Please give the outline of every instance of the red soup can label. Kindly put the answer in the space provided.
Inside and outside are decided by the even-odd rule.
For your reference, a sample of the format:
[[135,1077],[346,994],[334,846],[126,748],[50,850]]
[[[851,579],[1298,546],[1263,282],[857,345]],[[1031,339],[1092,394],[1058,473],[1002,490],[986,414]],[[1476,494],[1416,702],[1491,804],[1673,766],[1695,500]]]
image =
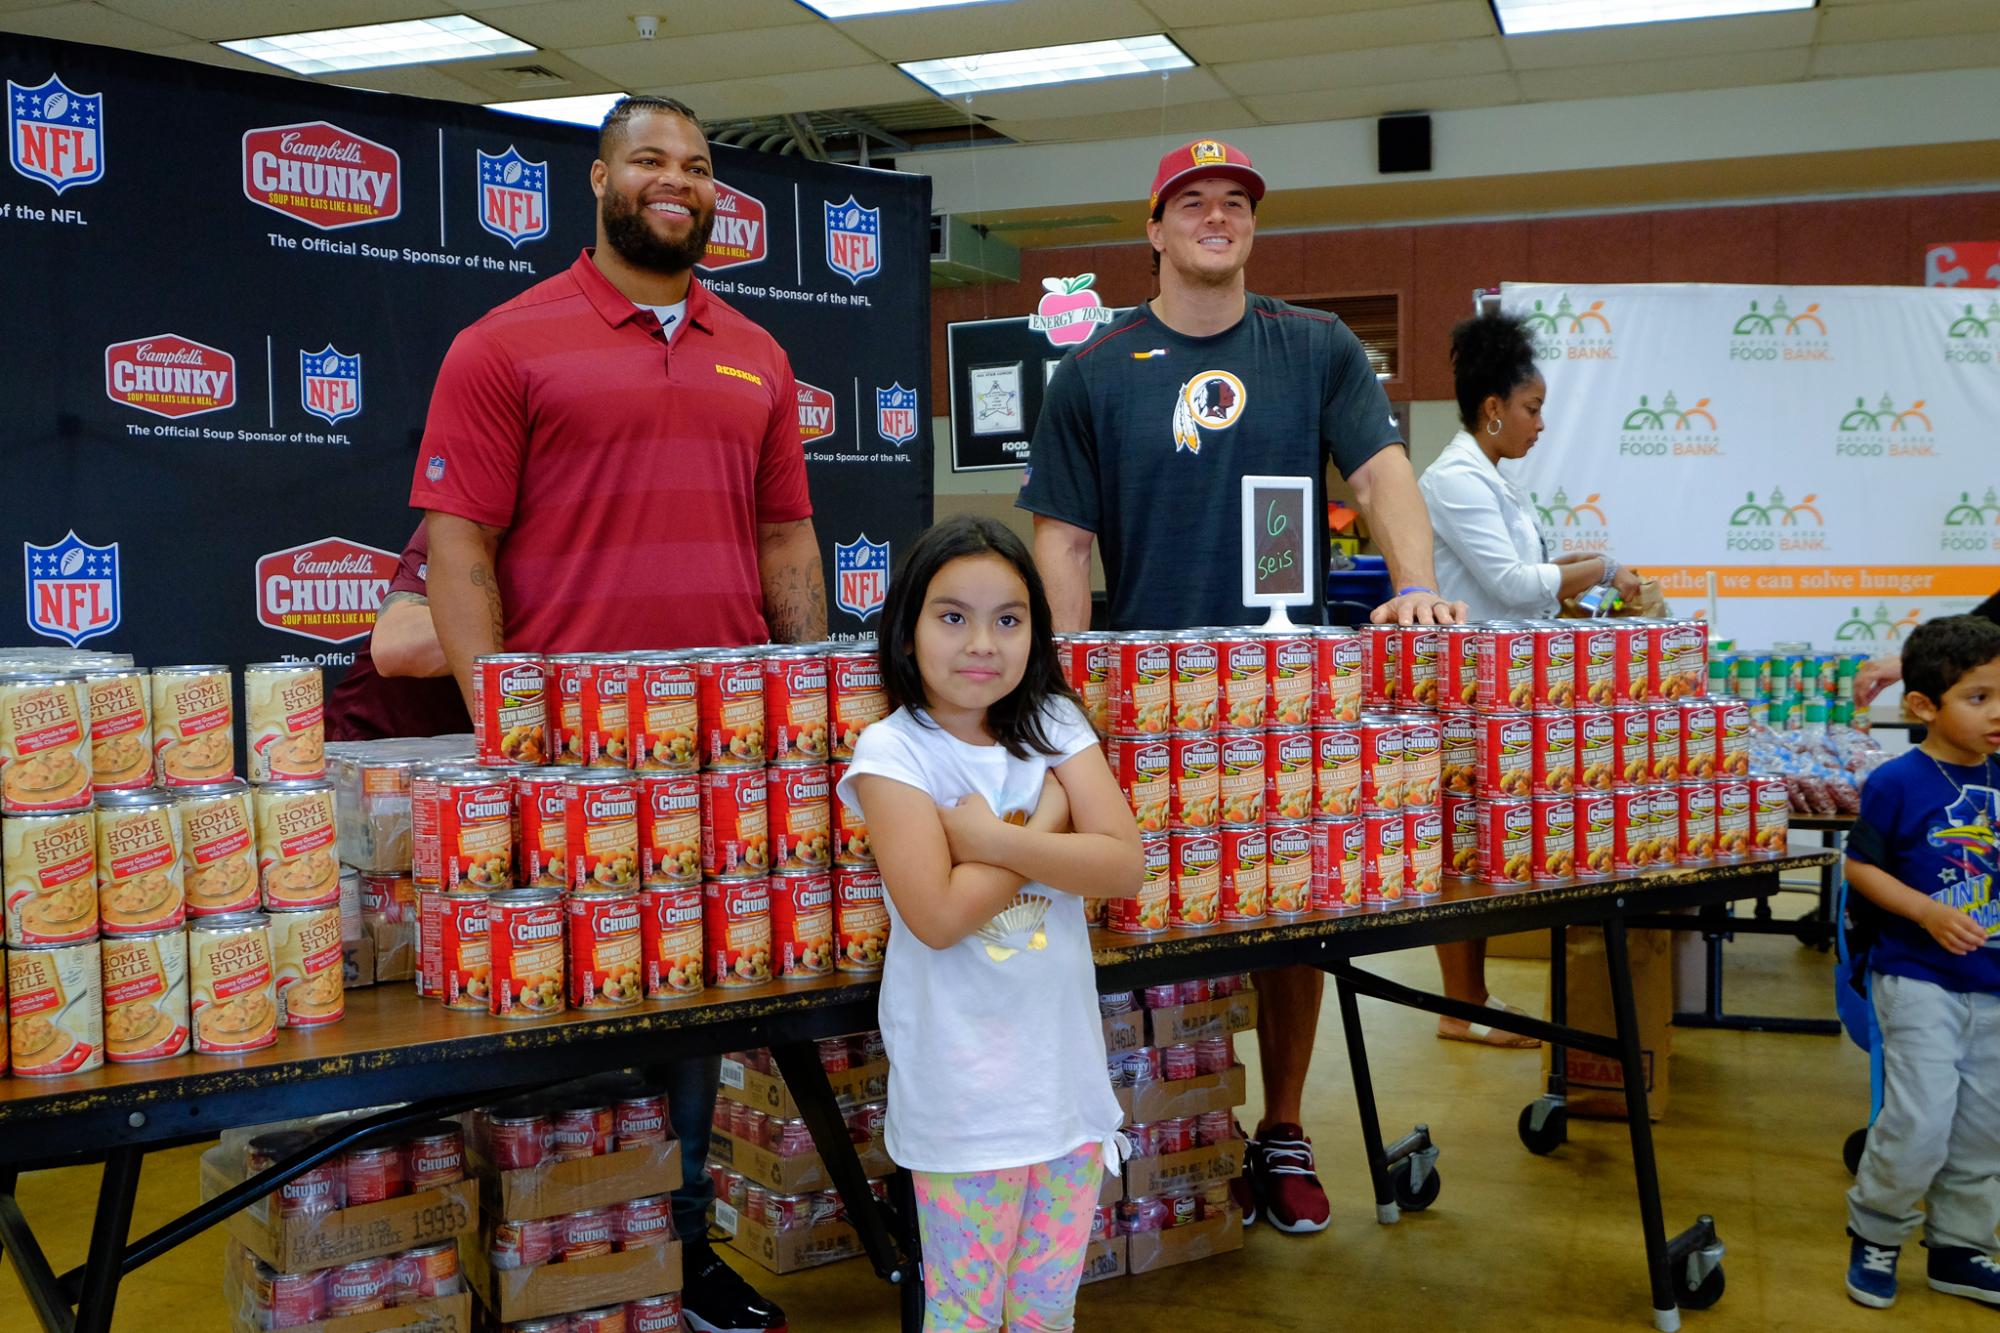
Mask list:
[[710,879],[756,879],[770,870],[768,791],[767,773],[763,768],[728,770],[711,770],[702,774],[702,870]]
[[516,861],[518,878],[522,887],[565,889],[570,885],[567,840],[569,790],[566,772],[550,769],[519,773],[515,782],[516,815],[520,831]]
[[489,1012],[491,1001],[490,927],[485,896],[431,892],[424,894],[424,907],[435,909],[436,929],[434,935],[438,961],[434,972],[436,993],[447,1008],[472,1012]]
[[762,663],[756,657],[731,655],[697,658],[698,748],[703,768],[759,768],[765,761],[765,718]]
[[553,764],[561,766],[582,766],[585,747],[583,727],[583,697],[592,663],[589,654],[553,655],[546,659],[549,739]]
[[1442,803],[1442,820],[1445,839],[1444,872],[1449,878],[1469,880],[1477,876],[1479,849],[1479,802],[1473,797],[1448,795]]
[[648,888],[640,893],[642,964],[644,968],[647,999],[655,1000],[674,999],[700,994],[704,987],[703,893],[698,885]]
[[1112,706],[1114,659],[1111,644],[1105,639],[1087,635],[1059,635],[1056,640],[1065,681],[1079,694],[1092,727],[1102,734],[1109,734],[1113,731]]
[[1449,712],[1471,712],[1478,704],[1480,660],[1491,643],[1481,630],[1468,626],[1450,626],[1441,631],[1443,639],[1438,696],[1439,709]]
[[[1751,825],[1750,847],[1757,855],[1783,855],[1788,849],[1789,821],[1789,798],[1786,784],[1783,777],[1759,774],[1746,780],[1750,793]],[[1721,828],[1718,824],[1718,850],[1721,850]],[[1721,790],[1718,794],[1718,820],[1720,816]],[[1721,786],[1731,785],[1726,780]]]
[[[755,986],[771,980],[771,917],[769,884],[765,878],[710,882],[704,885],[704,920],[708,984],[724,988]],[[856,871],[855,875],[872,874],[879,901],[880,873]]]
[[1649,785],[1669,786],[1680,780],[1680,746],[1681,712],[1675,703],[1648,704],[1650,763]]
[[1617,632],[1611,628],[1594,626],[1574,631],[1575,698],[1578,707],[1609,707],[1618,701],[1619,691],[1615,677]]
[[1617,866],[1614,833],[1616,804],[1610,792],[1583,789],[1575,798],[1577,876],[1584,878],[1609,877]]
[[1219,920],[1221,847],[1219,838],[1215,833],[1175,831],[1171,836],[1172,877],[1170,903],[1170,923],[1177,927],[1203,927],[1213,925]]
[[1438,708],[1444,637],[1437,627],[1428,625],[1401,626],[1401,674],[1399,680],[1399,698],[1404,703],[1427,709]]
[[637,894],[575,896],[566,901],[569,1005],[578,1010],[617,1010],[637,1004],[644,994],[642,918]]
[[1217,825],[1220,801],[1220,746],[1216,736],[1204,734],[1175,734],[1169,742],[1171,755],[1171,818],[1174,827],[1207,828]]
[[1259,730],[1265,726],[1268,688],[1267,643],[1264,639],[1245,635],[1227,635],[1213,641],[1218,663],[1219,697],[1219,726],[1225,730]]
[[1574,632],[1567,626],[1543,626],[1532,629],[1533,654],[1531,709],[1565,711],[1577,703]]
[[1616,721],[1612,710],[1604,708],[1588,708],[1577,711],[1575,723],[1576,751],[1576,786],[1579,791],[1587,789],[1607,791],[1615,784],[1617,747],[1616,740]]
[[1266,759],[1267,737],[1261,732],[1225,733],[1218,738],[1220,821],[1223,825],[1260,823],[1265,817]]
[[1139,892],[1135,897],[1110,900],[1107,906],[1106,929],[1123,934],[1150,934],[1165,930],[1169,924],[1172,875],[1172,839],[1167,833],[1156,833],[1142,836],[1143,875]]
[[566,844],[571,866],[570,886],[578,894],[626,893],[637,889],[640,876],[638,783],[627,773],[616,776],[605,774],[577,775],[571,783],[567,814]]
[[1653,845],[1652,802],[1650,789],[1633,786],[1619,786],[1611,794],[1613,805],[1613,869],[1621,873],[1648,869],[1656,862]]
[[1576,729],[1574,715],[1567,713],[1536,713],[1531,716],[1532,740],[1530,769],[1533,795],[1571,795],[1576,785]]
[[1315,813],[1323,816],[1354,815],[1360,812],[1362,789],[1362,736],[1355,726],[1315,728],[1313,735],[1316,756],[1314,772]]
[[1651,638],[1645,626],[1634,624],[1621,624],[1613,627],[1613,667],[1612,676],[1615,693],[1614,704],[1643,704],[1649,701],[1651,672]]
[[1142,833],[1165,832],[1172,824],[1173,752],[1168,739],[1140,736],[1114,737],[1110,743],[1111,765]]
[[1717,801],[1715,783],[1707,781],[1685,781],[1678,786],[1679,828],[1678,860],[1683,864],[1712,860],[1717,854]]
[[[1717,824],[1716,837],[1716,856],[1725,859],[1738,859],[1750,854],[1753,822],[1751,785],[1747,780],[1731,778],[1715,783]],[[1784,850],[1781,837],[1778,848]]]
[[693,774],[646,773],[639,780],[641,884],[645,887],[698,887],[701,877],[702,788],[699,777]]
[[1405,808],[1404,860],[1406,894],[1412,897],[1427,897],[1439,894],[1442,890],[1445,831],[1442,810],[1437,805]]
[[782,872],[771,879],[771,916],[772,946],[779,975],[786,978],[803,978],[826,975],[834,971],[834,887],[832,870]]
[[1271,910],[1286,915],[1299,915],[1311,909],[1314,846],[1312,825],[1307,820],[1270,824],[1267,838],[1269,853],[1268,900]]
[[1364,656],[1363,705],[1367,708],[1392,708],[1401,698],[1402,659],[1404,642],[1402,626],[1396,625],[1371,625],[1360,627]]
[[1649,713],[1644,705],[1616,706],[1612,711],[1614,755],[1613,760],[1613,787],[1644,785],[1651,778],[1651,725]]
[[583,682],[581,716],[585,764],[596,767],[625,768],[631,767],[631,745],[629,719],[629,697],[634,668],[630,660],[606,657],[590,663]]
[[1173,713],[1173,730],[1183,732],[1210,732],[1216,728],[1220,702],[1219,658],[1216,644],[1205,637],[1190,634],[1175,636],[1170,643],[1172,664],[1170,694]]
[[642,772],[693,773],[700,765],[699,679],[694,659],[647,655],[636,660],[632,679],[628,685],[628,711],[633,751]]
[[885,887],[880,871],[872,868],[840,867],[835,874],[835,898],[836,966],[839,971],[860,972],[880,971],[886,950],[890,928]]
[[1750,706],[1746,700],[1732,698],[1716,700],[1717,722],[1717,776],[1742,777],[1749,775],[1749,739],[1752,722]]
[[1358,631],[1342,628],[1323,628],[1315,632],[1316,677],[1313,722],[1315,727],[1358,722],[1362,711],[1367,658],[1362,638]]
[[825,763],[829,757],[828,662],[822,654],[798,651],[772,653],[762,659],[767,742],[766,759],[773,763]]
[[539,764],[549,762],[544,661],[538,654],[492,654],[475,659],[473,677],[475,741],[479,762],[488,765]]
[[1362,898],[1364,903],[1400,901],[1405,895],[1404,843],[1406,827],[1404,814],[1398,810],[1370,810],[1362,816],[1363,839]]
[[1315,910],[1340,910],[1359,905],[1363,899],[1363,859],[1365,848],[1363,821],[1357,816],[1314,819],[1312,823],[1313,861],[1311,907]]
[[1705,699],[1687,699],[1680,702],[1680,759],[1679,772],[1682,780],[1713,781],[1718,775],[1717,705]]
[[1304,633],[1268,637],[1265,641],[1267,664],[1266,722],[1273,727],[1301,727],[1310,725],[1313,714],[1315,687],[1315,657],[1314,640]]
[[492,988],[488,1012],[506,1018],[534,1018],[565,1011],[565,937],[562,899],[543,891],[526,890],[493,895],[486,903],[488,944],[492,968]]
[[1576,852],[1575,804],[1573,795],[1542,795],[1531,800],[1532,826],[1530,879],[1537,883],[1566,881],[1574,876]]
[[1476,795],[1478,788],[1478,744],[1479,722],[1473,714],[1460,712],[1443,714],[1440,720],[1440,792],[1443,797]]
[[831,653],[828,660],[829,708],[832,727],[831,750],[834,761],[852,761],[854,745],[864,729],[888,715],[890,710],[877,656],[874,652],[846,651]]
[[1303,729],[1272,730],[1264,738],[1265,768],[1264,809],[1272,819],[1309,818],[1313,814],[1315,759],[1313,732]]
[[1533,804],[1527,797],[1488,797],[1478,804],[1479,830],[1478,878],[1484,882],[1500,884],[1526,884],[1532,881],[1535,821]]
[[1403,804],[1403,728],[1400,720],[1391,716],[1364,714],[1357,728],[1360,737],[1361,803],[1363,809],[1397,809]]
[[1115,646],[1117,688],[1113,698],[1113,731],[1119,735],[1160,735],[1171,731],[1173,674],[1173,650],[1162,634],[1122,638]]
[[1529,714],[1482,713],[1476,719],[1477,790],[1484,799],[1525,798],[1531,794],[1534,784],[1533,723]]
[[829,774],[825,763],[777,765],[768,770],[767,795],[767,820],[773,864],[779,872],[824,870],[831,866],[831,804]]
[[1682,834],[1681,802],[1677,787],[1657,787],[1651,789],[1652,841],[1654,864],[1664,866],[1674,866],[1679,858]]
[[1401,720],[1402,742],[1402,804],[1406,806],[1435,805],[1442,797],[1443,724],[1436,714],[1404,714]]
[[1534,692],[1535,643],[1532,628],[1525,626],[1496,626],[1482,630],[1485,644],[1479,655],[1477,705],[1480,712],[1527,711],[1533,704]]
[[1219,832],[1220,859],[1218,871],[1219,916],[1222,920],[1245,921],[1262,919],[1265,914],[1270,869],[1269,839],[1264,828],[1260,826],[1224,828]]

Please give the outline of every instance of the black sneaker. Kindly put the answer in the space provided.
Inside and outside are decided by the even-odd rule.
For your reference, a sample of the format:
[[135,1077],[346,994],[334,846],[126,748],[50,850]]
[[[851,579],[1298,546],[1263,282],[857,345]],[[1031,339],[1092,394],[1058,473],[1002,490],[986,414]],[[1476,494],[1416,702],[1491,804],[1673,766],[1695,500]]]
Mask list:
[[787,1333],[786,1315],[735,1272],[706,1240],[684,1242],[682,1306],[687,1327],[695,1333]]

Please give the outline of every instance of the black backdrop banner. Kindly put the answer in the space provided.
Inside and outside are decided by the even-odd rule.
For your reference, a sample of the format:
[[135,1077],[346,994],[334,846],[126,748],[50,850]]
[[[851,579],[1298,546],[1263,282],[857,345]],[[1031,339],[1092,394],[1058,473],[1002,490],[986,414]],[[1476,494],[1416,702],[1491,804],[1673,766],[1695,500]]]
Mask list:
[[[9,496],[0,525],[0,607],[14,607],[0,641],[131,651],[142,665],[286,658],[319,662],[336,676],[366,636],[397,556],[420,518],[406,503],[435,373],[455,333],[492,307],[569,266],[594,237],[595,131],[428,100],[348,90],[93,47],[0,35],[10,169],[0,172],[0,441]],[[719,210],[702,279],[775,336],[791,357],[835,635],[872,631],[890,558],[931,520],[927,178],[715,147]]]

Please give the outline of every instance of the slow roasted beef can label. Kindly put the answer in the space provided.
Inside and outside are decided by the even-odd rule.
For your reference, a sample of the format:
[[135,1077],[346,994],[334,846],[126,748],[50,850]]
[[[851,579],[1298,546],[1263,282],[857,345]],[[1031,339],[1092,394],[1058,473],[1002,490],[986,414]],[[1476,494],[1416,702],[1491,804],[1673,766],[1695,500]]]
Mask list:
[[550,762],[544,659],[533,654],[496,654],[475,658],[473,719],[479,762],[486,765],[542,764]]

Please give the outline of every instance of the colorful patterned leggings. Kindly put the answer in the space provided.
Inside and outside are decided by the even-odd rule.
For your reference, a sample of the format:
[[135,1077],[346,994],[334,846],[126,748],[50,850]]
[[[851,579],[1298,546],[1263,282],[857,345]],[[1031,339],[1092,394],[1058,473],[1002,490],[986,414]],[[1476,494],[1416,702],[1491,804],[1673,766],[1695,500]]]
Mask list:
[[995,1172],[953,1174],[913,1172],[927,1293],[924,1333],[984,1333],[1005,1328],[1015,1333],[1064,1333],[1074,1327],[1074,1304],[1101,1184],[1102,1148],[1093,1142],[1055,1161]]

